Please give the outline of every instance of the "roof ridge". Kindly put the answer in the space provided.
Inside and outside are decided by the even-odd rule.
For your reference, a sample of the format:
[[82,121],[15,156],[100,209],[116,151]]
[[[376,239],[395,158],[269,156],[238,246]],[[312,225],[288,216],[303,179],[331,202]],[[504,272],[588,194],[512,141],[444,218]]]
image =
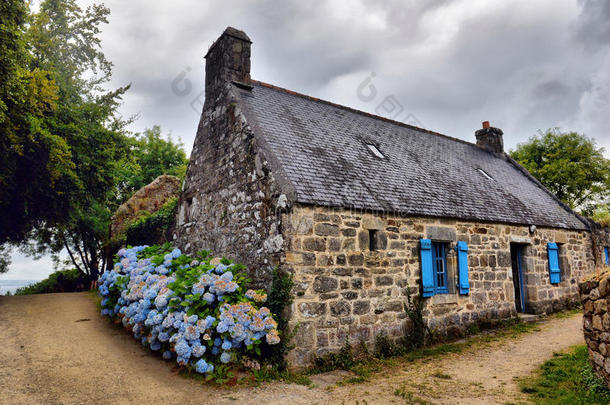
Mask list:
[[288,94],[308,99],[312,101],[322,103],[348,111],[383,121],[396,125],[404,127],[425,133],[441,137],[450,140],[455,141],[472,146],[484,151],[475,144],[471,142],[434,131],[412,125],[370,113],[347,106],[311,96],[288,89],[257,80],[251,79],[250,82],[256,84],[272,89],[284,92]]

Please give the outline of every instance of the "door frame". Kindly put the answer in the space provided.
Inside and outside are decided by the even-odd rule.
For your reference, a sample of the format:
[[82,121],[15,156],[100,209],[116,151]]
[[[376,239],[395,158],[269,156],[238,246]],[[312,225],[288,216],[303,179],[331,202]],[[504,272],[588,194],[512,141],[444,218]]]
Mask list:
[[[513,277],[513,287],[516,289],[518,281],[519,297],[515,294],[515,308],[518,313],[526,313],[526,302],[524,284],[524,251],[527,246],[526,244],[512,243],[510,244],[511,252],[511,266]],[[515,280],[515,273],[517,276],[518,280]],[[517,269],[514,268],[516,263]]]

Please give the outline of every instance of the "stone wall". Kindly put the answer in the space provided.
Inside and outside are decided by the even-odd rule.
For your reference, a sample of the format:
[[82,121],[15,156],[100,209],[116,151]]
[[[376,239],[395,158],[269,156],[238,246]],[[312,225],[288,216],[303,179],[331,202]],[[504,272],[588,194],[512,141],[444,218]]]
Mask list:
[[588,349],[590,359],[596,373],[605,380],[610,388],[610,275],[610,270],[588,281],[580,283],[580,292],[584,310],[583,323],[584,334]]
[[[450,242],[453,247],[457,241],[466,241],[469,247],[469,263],[470,295],[456,294],[456,254],[450,251],[448,261],[450,294],[437,295],[425,299],[425,316],[430,327],[440,333],[459,333],[468,325],[480,319],[508,318],[516,314],[510,250],[511,243],[525,244],[524,279],[527,312],[538,313],[556,311],[578,300],[578,280],[593,269],[589,232],[546,229],[539,229],[530,234],[528,227],[420,217],[400,217],[296,205],[291,211],[283,215],[286,254],[283,267],[295,275],[295,299],[291,313],[291,325],[299,327],[290,361],[295,367],[310,363],[313,356],[336,350],[343,345],[347,337],[355,344],[361,339],[371,343],[382,330],[394,339],[402,336],[405,320],[404,305],[407,286],[417,295],[420,290],[420,238]],[[555,285],[550,284],[546,245],[550,241],[559,243],[563,281]],[[369,230],[375,230],[377,251],[369,251]]]
[[177,245],[190,253],[203,249],[212,250],[215,254],[224,255],[246,265],[256,286],[265,286],[269,283],[272,268],[279,263],[283,242],[277,211],[283,208],[284,198],[280,199],[280,192],[273,174],[269,169],[269,165],[242,113],[235,104],[228,103],[212,110],[204,111],[194,146],[180,203],[175,238]]
[[606,265],[605,259],[606,260],[604,248],[610,248],[610,227],[602,227],[596,223],[592,223],[591,225],[593,240],[594,240],[593,247],[595,253],[597,268],[602,270]]

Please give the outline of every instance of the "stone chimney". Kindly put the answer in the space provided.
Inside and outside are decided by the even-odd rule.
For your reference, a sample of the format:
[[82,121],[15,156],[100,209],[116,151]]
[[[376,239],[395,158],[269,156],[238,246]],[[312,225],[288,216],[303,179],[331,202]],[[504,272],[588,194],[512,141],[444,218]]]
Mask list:
[[236,82],[249,85],[250,81],[250,58],[251,40],[244,32],[231,27],[228,27],[209,49],[205,57],[206,61],[205,94],[205,100],[204,109],[214,104],[216,99],[223,93],[229,83]]
[[483,128],[478,130],[475,132],[476,140],[476,144],[481,148],[494,153],[503,153],[503,132],[500,128],[490,127],[489,121],[482,122]]

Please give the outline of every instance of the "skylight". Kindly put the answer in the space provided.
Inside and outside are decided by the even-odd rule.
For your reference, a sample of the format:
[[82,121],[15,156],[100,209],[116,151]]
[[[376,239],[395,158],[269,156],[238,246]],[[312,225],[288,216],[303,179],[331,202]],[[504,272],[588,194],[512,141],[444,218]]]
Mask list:
[[371,144],[367,144],[368,149],[377,157],[381,159],[385,159],[385,157],[379,150],[375,145]]
[[482,169],[480,168],[476,169],[485,177],[490,180],[493,180],[493,178],[487,173]]

